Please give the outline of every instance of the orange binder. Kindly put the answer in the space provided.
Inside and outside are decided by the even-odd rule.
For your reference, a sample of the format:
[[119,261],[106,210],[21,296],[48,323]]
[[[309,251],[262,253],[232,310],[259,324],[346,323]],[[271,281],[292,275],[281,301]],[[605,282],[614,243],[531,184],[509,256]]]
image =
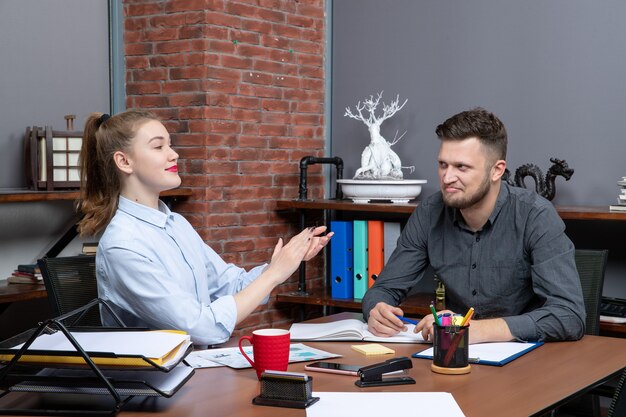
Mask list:
[[368,220],[368,288],[370,288],[382,270],[384,265],[384,222],[379,220]]

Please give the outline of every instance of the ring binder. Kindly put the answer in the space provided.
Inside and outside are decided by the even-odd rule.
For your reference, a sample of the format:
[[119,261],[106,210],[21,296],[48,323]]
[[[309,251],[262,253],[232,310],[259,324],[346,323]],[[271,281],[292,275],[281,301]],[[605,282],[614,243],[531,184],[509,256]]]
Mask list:
[[[179,345],[176,349],[186,349],[174,362],[165,366],[149,358],[138,355],[128,355],[132,358],[141,360],[146,363],[138,370],[138,366],[128,367],[121,365],[97,365],[95,362],[103,358],[119,358],[120,356],[110,352],[86,352],[73,335],[69,328],[63,324],[63,320],[84,315],[88,309],[101,306],[121,327],[92,328],[101,331],[119,332],[139,329],[126,327],[122,321],[111,309],[104,300],[95,299],[83,307],[55,318],[44,321],[37,327],[0,343],[0,356],[13,355],[0,372],[0,399],[13,392],[89,394],[111,395],[114,404],[111,410],[107,410],[105,414],[116,415],[126,403],[135,396],[162,396],[169,397],[175,394],[181,386],[189,380],[194,373],[194,369],[184,362],[184,357],[193,349],[193,345]],[[37,337],[52,333],[61,332],[76,352],[58,351],[46,351],[30,349]],[[72,364],[47,361],[43,363],[34,363],[19,361],[27,357],[50,357],[70,356],[76,358],[80,364]],[[62,410],[23,409],[19,410],[0,408],[0,415],[15,414],[25,415],[60,414]],[[65,409],[62,413],[73,415],[100,414],[100,411],[91,410]],[[26,340],[16,353],[14,346]]]

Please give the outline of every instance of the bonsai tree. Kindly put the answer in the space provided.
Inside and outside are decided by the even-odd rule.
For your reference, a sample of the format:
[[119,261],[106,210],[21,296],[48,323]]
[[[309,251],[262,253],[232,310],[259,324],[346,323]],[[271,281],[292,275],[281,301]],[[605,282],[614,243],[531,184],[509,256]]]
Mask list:
[[391,180],[403,180],[402,168],[408,168],[412,174],[414,170],[414,166],[406,167],[402,167],[399,156],[391,149],[406,133],[406,131],[398,138],[398,131],[392,142],[387,141],[380,133],[380,127],[383,121],[390,118],[397,112],[402,109],[408,100],[405,100],[400,106],[399,101],[399,96],[389,104],[382,103],[382,115],[376,116],[376,110],[381,100],[383,92],[381,91],[375,99],[372,94],[370,98],[356,104],[356,110],[357,114],[352,113],[350,107],[346,107],[346,111],[344,115],[354,119],[362,121],[368,128],[370,135],[370,143],[363,151],[361,155],[361,166],[356,172],[353,178],[358,179]]

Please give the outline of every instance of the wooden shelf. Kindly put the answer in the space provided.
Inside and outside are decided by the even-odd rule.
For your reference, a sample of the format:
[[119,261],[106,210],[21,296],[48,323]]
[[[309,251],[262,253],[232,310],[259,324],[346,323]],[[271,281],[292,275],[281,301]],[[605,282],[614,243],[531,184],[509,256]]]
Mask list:
[[[361,299],[347,299],[333,298],[326,294],[324,289],[316,289],[310,291],[305,295],[297,293],[285,293],[277,295],[277,301],[282,302],[298,304],[338,307],[356,310],[361,310]],[[421,293],[409,296],[400,306],[406,314],[422,317],[430,312],[428,307],[434,298],[432,294]]]
[[[72,190],[64,191],[60,190],[56,191],[37,191],[21,189],[0,189],[0,203],[27,202],[52,201],[69,200],[74,200],[78,199],[80,194],[78,190]],[[185,188],[179,188],[171,190],[165,191],[161,193],[161,197],[188,197],[192,195],[191,189]]]
[[[415,202],[404,204],[382,203],[355,203],[350,200],[321,199],[323,200],[281,200],[276,202],[276,210],[326,210],[356,212],[396,213],[410,215],[419,203]],[[277,302],[335,307],[357,310],[361,310],[361,301],[357,299],[339,299],[330,297],[323,288],[311,291],[305,295],[296,293],[282,294],[277,295]],[[562,219],[567,220],[626,221],[626,212],[610,212],[607,206],[556,206],[556,210]],[[429,313],[428,307],[433,298],[433,294],[417,294],[408,298],[400,306],[406,314],[421,317]],[[600,328],[601,335],[620,337],[626,337],[626,324],[601,323]]]
[[411,214],[417,205],[416,203],[397,204],[387,203],[354,203],[350,200],[281,200],[277,201],[276,209],[303,209],[320,210],[355,211],[394,213],[398,213]]
[[47,293],[44,284],[8,284],[6,280],[0,281],[0,304],[16,302],[17,301],[22,301],[47,297]]
[[[353,211],[390,213],[400,213],[411,214],[417,205],[417,203],[398,204],[386,203],[374,203],[358,204],[354,203],[350,200],[285,200],[277,201],[276,208],[280,210],[283,209],[295,209]],[[626,221],[626,212],[610,212],[607,206],[556,206],[557,211],[561,218],[565,220],[597,220]]]

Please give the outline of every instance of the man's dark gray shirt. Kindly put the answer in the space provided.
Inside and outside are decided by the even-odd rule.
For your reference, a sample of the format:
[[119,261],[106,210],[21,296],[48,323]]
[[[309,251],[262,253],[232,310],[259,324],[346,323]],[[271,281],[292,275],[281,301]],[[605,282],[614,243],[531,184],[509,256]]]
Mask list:
[[394,306],[399,304],[410,290],[423,276],[427,266],[431,265],[446,287],[446,308],[464,314],[470,306],[475,308],[475,319],[500,317],[505,320],[513,336],[520,340],[542,341],[580,339],[584,333],[585,311],[580,282],[574,259],[574,245],[565,234],[565,226],[552,204],[532,191],[517,187],[512,187],[503,182],[495,207],[487,222],[480,231],[474,232],[469,229],[458,210],[445,206],[440,191],[424,200],[412,213],[400,237],[396,248],[373,286],[364,296],[362,305],[366,319],[373,307],[381,301]]

